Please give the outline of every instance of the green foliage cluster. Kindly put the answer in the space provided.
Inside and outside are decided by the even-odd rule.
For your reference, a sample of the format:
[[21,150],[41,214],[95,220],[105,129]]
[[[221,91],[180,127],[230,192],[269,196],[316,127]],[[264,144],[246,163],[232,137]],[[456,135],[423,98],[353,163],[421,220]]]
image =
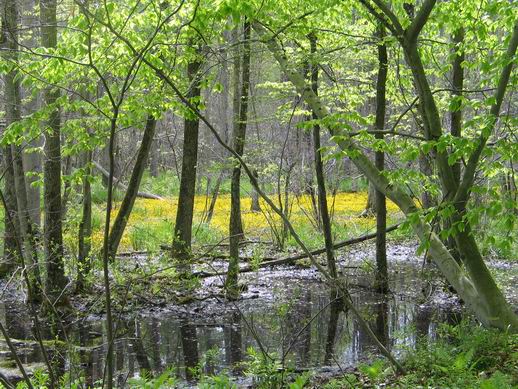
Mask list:
[[507,389],[516,388],[518,384],[518,335],[486,329],[466,321],[456,326],[444,324],[440,327],[436,340],[431,342],[425,339],[420,340],[415,350],[407,350],[407,356],[404,362],[404,366],[407,371],[405,375],[395,375],[392,368],[383,360],[378,360],[372,363],[360,365],[357,372],[347,374],[343,377],[332,380],[324,385],[324,389],[355,388],[364,386],[402,388],[460,388]]

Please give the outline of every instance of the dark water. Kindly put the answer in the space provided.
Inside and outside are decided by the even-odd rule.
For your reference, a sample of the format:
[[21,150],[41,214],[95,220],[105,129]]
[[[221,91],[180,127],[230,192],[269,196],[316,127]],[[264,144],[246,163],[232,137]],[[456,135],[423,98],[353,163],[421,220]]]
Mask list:
[[[259,351],[259,344],[269,353],[280,359],[285,355],[285,365],[299,369],[313,368],[344,369],[372,357],[376,352],[373,342],[357,324],[352,314],[342,310],[340,304],[331,302],[329,291],[314,271],[285,268],[275,271],[267,270],[246,275],[244,282],[250,284],[244,299],[234,304],[212,298],[192,304],[162,310],[119,316],[117,333],[118,338],[114,348],[116,376],[121,388],[128,377],[139,375],[144,369],[155,374],[173,366],[179,376],[190,378],[186,366],[200,365],[206,374],[216,374],[226,369],[237,377],[240,373],[240,363],[248,359],[247,350],[250,346]],[[368,271],[350,270],[351,293],[356,304],[382,342],[397,354],[414,345],[419,337],[434,339],[439,323],[458,321],[459,315],[452,312],[451,305],[436,303],[442,299],[424,279],[420,264],[403,261],[392,266],[391,287],[393,294],[384,299],[366,287],[370,278]],[[94,316],[69,323],[66,327],[67,338],[73,346],[55,349],[51,354],[62,372],[84,376],[89,384],[102,379],[106,352],[105,324],[103,318]],[[17,348],[23,362],[27,364],[42,362],[42,355],[33,339],[30,319],[23,305],[2,303],[0,307],[0,315],[12,339],[32,341],[27,343],[17,342]],[[7,367],[11,358],[3,342],[0,351],[0,365]],[[208,278],[202,287],[208,291],[222,281]],[[51,337],[48,329],[46,336]]]

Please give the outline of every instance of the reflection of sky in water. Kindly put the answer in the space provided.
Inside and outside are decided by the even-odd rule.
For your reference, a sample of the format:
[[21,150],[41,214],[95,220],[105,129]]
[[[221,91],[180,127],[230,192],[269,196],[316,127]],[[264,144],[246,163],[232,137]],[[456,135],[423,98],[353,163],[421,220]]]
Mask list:
[[[236,303],[245,317],[240,316],[231,305],[215,307],[208,302],[197,309],[196,315],[182,316],[176,312],[149,314],[121,321],[118,332],[120,337],[115,345],[115,366],[121,383],[128,376],[138,375],[141,369],[159,372],[169,366],[176,366],[180,375],[184,375],[184,364],[194,364],[200,358],[204,359],[205,373],[212,374],[227,369],[246,358],[247,347],[258,348],[258,337],[266,350],[280,357],[289,349],[287,364],[300,368],[325,366],[344,367],[352,365],[376,352],[374,343],[358,326],[350,313],[338,312],[334,303],[329,306],[329,295],[324,285],[313,279],[276,278],[270,271],[271,278],[267,281],[274,293]],[[448,314],[440,310],[417,305],[417,298],[401,293],[416,283],[416,270],[399,272],[392,279],[392,289],[395,293],[384,303],[378,300],[379,296],[364,288],[351,288],[354,301],[377,335],[396,353],[400,353],[408,346],[414,345],[418,336],[435,337],[438,322],[451,320]],[[73,369],[72,375],[83,373],[95,381],[102,377],[106,350],[104,321],[90,319],[73,325],[68,330],[70,338],[77,347],[65,354],[62,369]],[[24,312],[2,306],[2,317],[14,339],[30,339],[30,321]],[[41,354],[35,345],[19,348],[23,363],[42,361]],[[255,281],[265,284],[265,280],[250,274],[251,290]],[[10,355],[5,350],[0,353],[0,359],[7,359]]]

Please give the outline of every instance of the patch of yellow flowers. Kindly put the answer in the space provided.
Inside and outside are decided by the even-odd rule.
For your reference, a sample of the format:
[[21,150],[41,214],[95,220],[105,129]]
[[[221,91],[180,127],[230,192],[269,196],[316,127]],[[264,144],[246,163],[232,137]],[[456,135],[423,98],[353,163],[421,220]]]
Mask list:
[[[132,232],[140,228],[148,231],[163,228],[164,224],[171,226],[169,233],[171,240],[173,232],[172,227],[175,221],[178,198],[171,198],[160,200],[143,199],[138,198],[135,204],[119,248],[122,251],[135,249],[135,245],[130,236]],[[367,204],[367,192],[355,192],[353,193],[339,193],[328,198],[328,206],[334,222],[343,225],[353,225],[364,230],[371,228],[376,224],[373,217],[359,217]],[[262,211],[258,212],[251,211],[251,197],[243,197],[241,201],[242,221],[247,236],[258,237],[266,234],[271,225],[282,226],[280,217],[273,212],[264,201],[260,201]],[[290,195],[288,217],[295,227],[310,224],[312,218],[314,221],[314,209],[311,197],[307,195],[298,196]],[[217,230],[222,236],[227,236],[228,232],[230,209],[230,195],[224,194],[218,197],[210,224],[210,228]],[[193,225],[195,226],[205,221],[211,199],[203,195],[195,196]],[[103,232],[101,228],[93,232],[92,241],[93,247],[102,247]],[[399,208],[389,200],[387,206],[388,213],[395,213]],[[118,203],[112,212],[113,221],[118,211]],[[169,244],[169,238],[162,243]],[[277,198],[271,198],[277,203]]]

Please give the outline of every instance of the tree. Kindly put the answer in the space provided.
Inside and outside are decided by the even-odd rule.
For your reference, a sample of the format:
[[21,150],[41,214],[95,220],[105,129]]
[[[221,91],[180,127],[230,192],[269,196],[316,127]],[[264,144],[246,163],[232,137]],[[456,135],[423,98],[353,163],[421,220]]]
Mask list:
[[[321,149],[321,144],[320,133],[321,129],[319,124],[314,124],[312,131],[313,140],[314,162],[318,191],[318,202],[324,237],[326,252],[328,270],[331,277],[336,278],[337,272],[334,254],[332,234],[331,223],[327,202],[327,196]],[[311,88],[314,94],[318,96],[318,76],[319,66],[316,58],[317,50],[317,38],[314,33],[310,33],[308,37],[310,42],[310,53],[313,57],[311,59]],[[317,114],[312,111],[312,116],[313,120],[318,120]],[[332,294],[331,299],[335,298]]]
[[[172,249],[172,254],[173,258],[179,261],[178,270],[185,275],[190,267],[189,263],[192,235],[192,227],[197,166],[198,156],[198,147],[199,121],[198,117],[191,112],[186,112],[184,122],[184,133],[182,163],[182,167],[180,181],[180,186]],[[187,65],[187,77],[189,81],[189,89],[187,96],[197,107],[200,102],[201,84],[200,86],[201,78],[200,72],[202,63],[199,56],[201,55],[200,49],[191,41],[191,47],[194,52]]]
[[[243,235],[243,229],[241,217],[240,190],[241,170],[241,166],[237,165],[232,169],[231,188],[231,206],[229,226],[229,247],[230,257],[225,284],[226,293],[228,298],[235,299],[239,296],[238,283],[239,261],[239,243],[242,239]],[[243,156],[245,142],[248,113],[249,86],[250,84],[250,34],[251,26],[249,21],[246,18],[243,23],[243,48],[241,68],[242,72],[240,83],[241,87],[238,97],[234,96],[234,101],[240,101],[233,107],[237,108],[239,113],[237,122],[234,122],[233,143],[233,148],[239,156]],[[235,83],[237,83],[238,78],[235,78]]]
[[[43,97],[46,105],[53,108],[49,115],[44,134],[45,138],[44,151],[45,155],[44,168],[44,236],[45,256],[47,272],[46,291],[47,295],[53,300],[59,297],[58,303],[63,303],[66,296],[64,292],[67,282],[64,269],[62,223],[61,184],[61,135],[60,131],[61,123],[59,107],[57,103],[59,95],[59,90],[49,87],[44,90]],[[41,36],[42,46],[51,50],[57,47],[57,39],[56,0],[40,0]]]
[[[387,293],[389,288],[388,281],[388,272],[386,248],[386,220],[387,216],[385,195],[380,191],[376,189],[375,193],[376,227],[376,263],[377,267],[376,278],[376,287],[379,292],[383,293]],[[387,48],[384,42],[385,35],[384,26],[378,25],[378,37],[380,41],[377,46],[378,62],[378,71],[376,85],[376,104],[375,127],[375,139],[384,140],[384,134],[386,107],[386,86],[388,66],[388,61]],[[385,155],[383,150],[377,150],[375,154],[375,166],[380,172],[384,170],[384,161]]]
[[[340,149],[346,153],[356,166],[376,187],[381,192],[391,199],[404,212],[418,237],[428,248],[434,260],[448,280],[475,313],[483,324],[500,328],[518,328],[518,319],[496,285],[480,254],[474,238],[469,228],[456,233],[456,242],[462,256],[470,260],[465,262],[469,276],[465,275],[445,246],[420,214],[411,197],[395,183],[389,181],[370,161],[338,123],[330,123],[328,127],[331,135]],[[395,35],[404,49],[407,62],[412,71],[422,108],[424,126],[427,137],[432,140],[438,140],[442,133],[436,105],[417,48],[417,36],[422,29],[434,5],[434,1],[426,1],[407,30],[403,30],[396,16],[384,6],[381,11],[387,16],[383,17],[368,3],[366,8]],[[494,104],[491,109],[489,122],[479,141],[479,145],[471,155],[461,185],[456,189],[447,153],[440,148],[436,153],[436,160],[444,188],[452,198],[455,209],[454,214],[454,222],[466,224],[463,218],[465,206],[481,154],[496,121],[513,63],[509,62],[503,67],[496,91]],[[295,71],[275,39],[268,35],[260,24],[254,22],[254,27],[270,50],[289,79],[296,88],[298,92],[317,114],[321,121],[329,118],[328,110],[318,97],[306,86],[303,78]],[[518,42],[518,25],[515,25],[505,58],[513,58]]]

